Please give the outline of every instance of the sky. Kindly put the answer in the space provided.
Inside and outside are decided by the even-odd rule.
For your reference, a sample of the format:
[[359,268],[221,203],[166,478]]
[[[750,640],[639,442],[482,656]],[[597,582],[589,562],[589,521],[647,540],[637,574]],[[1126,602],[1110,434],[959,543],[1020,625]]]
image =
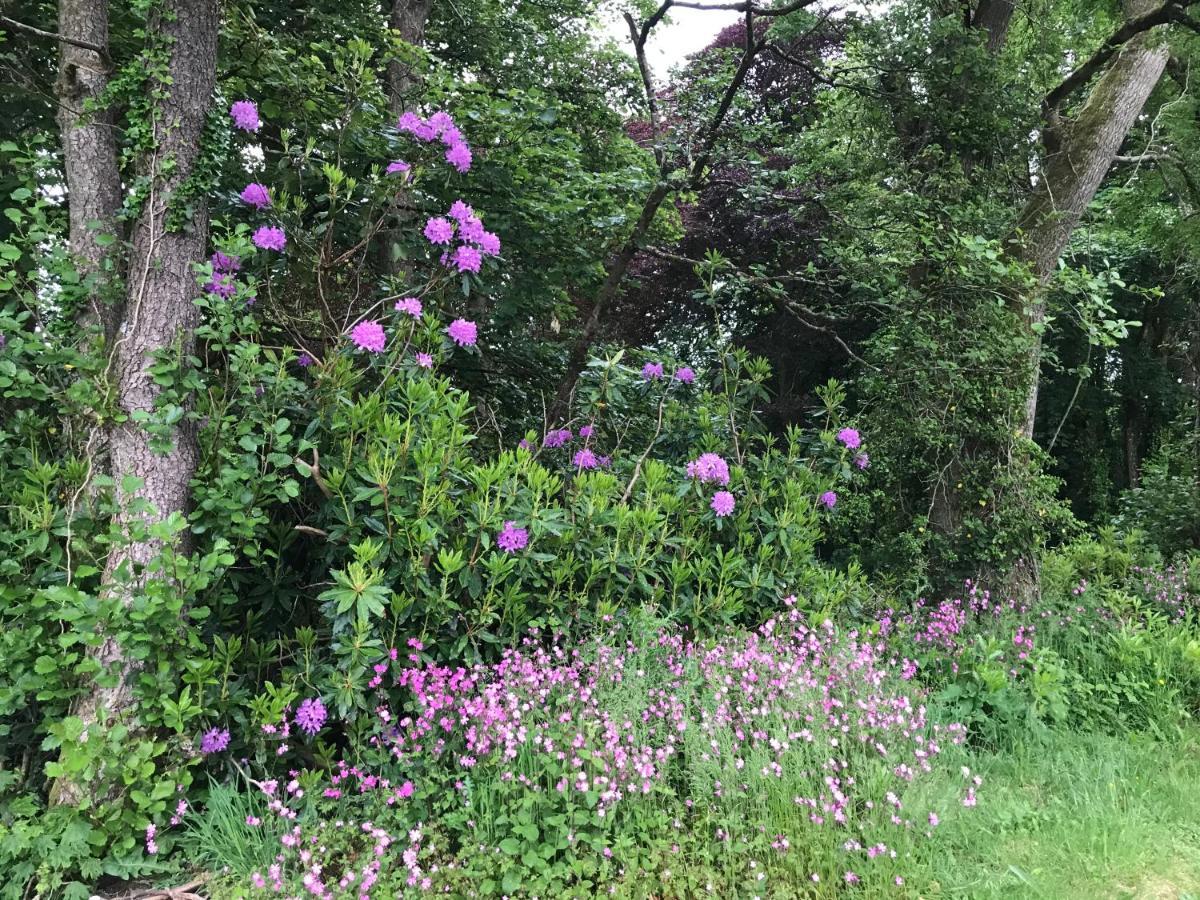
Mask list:
[[[647,49],[648,61],[654,72],[656,79],[664,79],[670,68],[683,62],[687,56],[707,46],[723,28],[738,21],[741,15],[733,11],[706,11],[690,9],[672,9],[668,21],[661,23],[652,32]],[[632,44],[626,23],[617,16],[606,24],[606,33],[614,38],[620,47],[632,52]]]

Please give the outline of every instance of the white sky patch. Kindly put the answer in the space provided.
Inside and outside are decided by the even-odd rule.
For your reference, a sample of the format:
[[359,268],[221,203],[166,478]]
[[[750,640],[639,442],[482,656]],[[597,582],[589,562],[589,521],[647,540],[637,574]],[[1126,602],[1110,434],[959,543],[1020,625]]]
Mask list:
[[[709,45],[722,29],[737,22],[741,17],[741,13],[725,10],[708,11],[680,8],[671,10],[667,18],[652,31],[647,48],[647,57],[656,79],[661,83],[671,68],[685,62],[687,57]],[[627,24],[619,15],[610,12],[604,23],[604,34],[610,37],[624,50],[632,54],[633,48]]]

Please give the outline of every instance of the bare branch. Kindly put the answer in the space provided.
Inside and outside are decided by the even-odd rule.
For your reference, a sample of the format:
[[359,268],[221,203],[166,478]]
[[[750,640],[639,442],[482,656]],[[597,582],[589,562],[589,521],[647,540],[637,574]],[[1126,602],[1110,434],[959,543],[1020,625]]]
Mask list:
[[[626,11],[624,17],[634,44],[636,57],[641,76],[649,114],[652,137],[654,141],[653,152],[661,172],[664,162],[664,150],[659,142],[660,134],[660,122],[656,95],[653,85],[652,75],[645,52],[646,40],[649,32],[643,27],[640,31],[632,15]],[[666,0],[660,12],[669,7],[671,0]]]
[[735,11],[765,17],[773,17],[785,15],[807,7],[813,4],[817,0],[797,0],[778,7],[761,7],[751,2],[719,3],[710,4],[698,2],[685,2],[685,0],[675,0],[670,4],[677,7],[708,11]]
[[0,26],[27,33],[36,36],[68,44],[97,53],[106,62],[110,61],[105,47],[91,42],[70,38],[60,34],[43,30],[15,20],[9,17],[0,15]]

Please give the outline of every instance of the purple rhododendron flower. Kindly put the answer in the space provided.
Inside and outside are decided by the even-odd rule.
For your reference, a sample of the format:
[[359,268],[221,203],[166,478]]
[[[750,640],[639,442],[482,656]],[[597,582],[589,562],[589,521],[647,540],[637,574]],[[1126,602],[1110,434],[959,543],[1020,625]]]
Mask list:
[[461,224],[475,217],[473,209],[463,201],[459,199],[452,204],[447,215]]
[[492,256],[498,256],[501,251],[501,243],[499,237],[492,232],[484,231],[477,242],[479,248],[485,255]]
[[695,373],[689,366],[683,366],[676,370],[674,374],[674,379],[684,384],[692,384],[695,379]]
[[482,238],[485,232],[482,222],[478,217],[473,215],[460,220],[459,236],[461,240],[467,241],[473,243],[478,243]]
[[584,425],[579,430],[579,436],[585,439],[589,438],[594,434],[594,430],[592,425]]
[[215,273],[205,286],[206,292],[225,299],[231,298],[236,292],[236,285],[233,281],[230,275],[222,273]]
[[461,173],[465,173],[470,170],[472,162],[472,154],[468,146],[464,143],[456,143],[447,150],[445,154],[446,161],[452,165]]
[[664,377],[664,368],[662,363],[655,363],[647,362],[643,367],[641,374],[644,380],[656,380]]
[[581,450],[577,451],[573,458],[573,464],[579,469],[583,470],[596,468],[599,464],[597,458],[591,449],[585,447]]
[[398,311],[406,313],[414,318],[420,318],[423,311],[423,307],[421,302],[418,298],[412,297],[408,297],[397,301],[394,308]]
[[688,463],[686,469],[687,477],[695,479],[702,483],[715,483],[727,486],[730,480],[730,475],[727,462],[721,457],[714,453],[704,453],[695,460]]
[[416,361],[419,367],[429,369],[433,367],[433,358],[429,353],[421,352],[416,353]]
[[411,166],[406,162],[402,160],[397,160],[390,163],[386,169],[386,174],[392,175],[390,174],[406,173],[411,170]]
[[314,361],[312,357],[306,352],[301,352],[297,359],[297,365],[303,368],[306,368],[312,365]]
[[240,260],[236,257],[229,256],[219,251],[215,251],[211,257],[211,265],[215,271],[226,273],[234,273],[240,271]]
[[474,322],[460,318],[453,321],[447,328],[447,333],[454,342],[463,347],[474,346],[477,341],[477,326]]
[[505,521],[503,530],[497,536],[497,546],[506,553],[513,553],[525,548],[528,543],[528,532],[525,528],[519,527],[515,521]]
[[271,206],[272,201],[267,187],[258,183],[249,183],[243,190],[240,195],[243,202],[260,209]]
[[253,101],[241,100],[233,103],[230,109],[230,113],[235,127],[248,132],[257,132],[261,124],[257,107]]
[[386,334],[381,324],[373,320],[367,320],[359,323],[352,329],[350,336],[352,341],[360,348],[375,353],[382,352],[386,344]]
[[322,701],[318,698],[310,698],[303,701],[294,714],[294,721],[299,728],[310,736],[315,735],[323,726],[327,718],[327,711]]
[[252,237],[252,242],[259,248],[268,250],[283,251],[286,245],[286,237],[284,232],[281,228],[270,226],[262,226],[255,231]]
[[454,236],[454,225],[444,217],[433,217],[428,220],[424,230],[424,236],[434,245],[448,245]]
[[473,247],[466,245],[461,245],[457,247],[453,256],[453,260],[459,272],[471,272],[478,273],[481,267],[482,257],[480,251]]
[[733,494],[727,491],[719,491],[714,494],[710,505],[717,517],[725,517],[731,514],[735,508],[736,502]]
[[447,113],[443,111],[437,111],[431,115],[427,121],[428,126],[432,128],[437,136],[442,137],[447,129],[454,128],[455,124],[453,118]]
[[854,463],[860,470],[864,470],[868,468],[870,464],[869,455],[865,452],[860,452],[854,458]]
[[200,749],[203,754],[209,754],[224,751],[229,745],[231,736],[228,729],[220,729],[214,728],[202,734]]
[[834,491],[826,491],[819,498],[820,502],[829,509],[832,509],[836,505],[838,497]]
[[570,429],[559,429],[548,431],[543,440],[543,446],[547,448],[555,448],[563,446],[571,440],[574,436]]
[[855,429],[847,427],[840,430],[837,434],[837,440],[841,442],[847,449],[857,449],[861,444],[861,437],[859,432]]

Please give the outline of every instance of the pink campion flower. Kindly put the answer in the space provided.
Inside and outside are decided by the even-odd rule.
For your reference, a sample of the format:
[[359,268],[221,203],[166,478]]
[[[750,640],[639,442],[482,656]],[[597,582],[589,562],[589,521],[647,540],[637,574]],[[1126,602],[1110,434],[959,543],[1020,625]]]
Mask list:
[[727,491],[719,491],[714,494],[710,505],[717,517],[725,517],[731,514],[735,508],[736,502],[733,494]]
[[826,491],[819,498],[820,502],[829,509],[833,509],[837,502],[838,498],[837,494],[833,491]]
[[466,245],[461,245],[454,250],[453,261],[459,272],[469,272],[478,273],[481,268],[482,256],[479,250],[473,247]]
[[528,543],[528,532],[525,528],[519,527],[515,521],[506,521],[502,530],[497,536],[496,542],[498,547],[505,552],[514,553],[525,548]]
[[407,799],[412,797],[414,792],[414,784],[410,781],[405,781],[398,791],[398,796],[403,799]]
[[257,106],[253,101],[241,100],[233,103],[230,109],[230,113],[235,127],[248,132],[257,132],[261,125]]
[[433,245],[449,245],[454,235],[454,227],[452,223],[443,217],[433,217],[428,220],[424,230],[424,235]]
[[397,301],[394,307],[396,311],[402,312],[407,314],[414,318],[420,318],[423,312],[423,307],[421,301],[415,297],[407,297]]
[[304,700],[297,709],[294,715],[294,721],[299,728],[310,736],[315,735],[323,726],[327,718],[327,711],[322,701],[318,698],[310,698]]
[[262,226],[255,231],[252,237],[252,242],[261,249],[283,251],[286,245],[286,237],[284,231],[280,228],[272,226]]
[[452,165],[461,173],[465,173],[470,170],[472,162],[472,154],[468,146],[464,143],[457,143],[452,146],[446,151],[445,156],[446,161]]
[[498,256],[501,251],[501,242],[498,236],[492,232],[484,231],[477,242],[479,248],[485,255],[492,256]]
[[147,854],[154,855],[158,853],[158,848],[155,839],[157,827],[152,823],[147,825],[145,833],[145,849]]
[[425,369],[431,369],[433,365],[433,358],[429,353],[421,352],[416,353],[416,361],[418,366]]
[[689,385],[695,382],[695,373],[689,366],[684,366],[677,369],[672,377],[681,383]]
[[664,368],[662,363],[657,363],[647,362],[643,367],[641,374],[644,380],[657,380],[664,377]]
[[260,209],[270,207],[272,202],[267,187],[259,183],[250,183],[240,192],[240,197],[243,202]]
[[360,348],[375,353],[382,352],[386,345],[386,334],[381,324],[373,320],[366,320],[357,324],[350,333],[350,337],[354,344]]
[[447,333],[450,338],[461,347],[474,346],[477,342],[477,326],[474,322],[460,318],[455,320],[448,326]]
[[591,437],[594,433],[594,429],[592,425],[586,425],[579,428],[579,437],[586,439]]
[[860,880],[858,875],[851,871],[847,871],[844,875],[845,881],[849,884],[857,884]]
[[586,447],[577,451],[573,458],[573,463],[578,469],[585,470],[593,469],[598,467],[598,461],[596,456],[591,449]]
[[864,470],[868,468],[870,464],[869,456],[866,452],[862,452],[855,455],[854,459],[854,463],[860,470]]
[[688,463],[686,469],[687,477],[697,480],[701,483],[716,483],[722,485],[726,485],[731,481],[727,462],[721,457],[714,453],[704,453],[695,460]]
[[847,449],[857,449],[861,444],[861,437],[859,432],[855,429],[847,427],[840,430],[837,434],[837,440],[841,442]]
[[223,751],[227,748],[230,742],[231,735],[228,729],[221,729],[213,728],[202,735],[200,748],[201,752],[206,755]]
[[448,212],[448,216],[461,224],[475,217],[473,209],[463,201],[459,199],[452,204]]

